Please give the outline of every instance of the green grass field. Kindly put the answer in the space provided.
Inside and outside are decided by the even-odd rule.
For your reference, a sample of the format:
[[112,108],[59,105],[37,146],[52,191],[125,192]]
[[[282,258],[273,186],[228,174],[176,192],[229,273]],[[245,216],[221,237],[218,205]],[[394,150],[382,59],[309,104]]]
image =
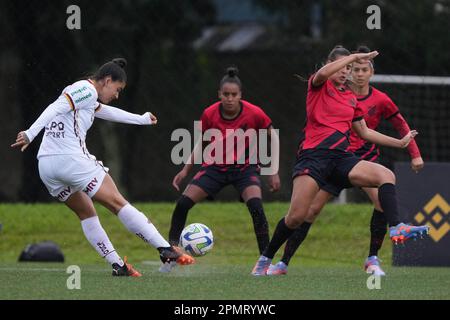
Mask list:
[[[192,299],[196,300],[225,299],[275,300],[320,299],[450,299],[450,268],[403,268],[391,266],[391,244],[386,240],[380,255],[388,275],[381,279],[381,290],[368,290],[366,283],[368,276],[362,271],[362,265],[367,253],[371,207],[367,205],[328,205],[311,230],[308,238],[298,253],[291,261],[288,275],[281,277],[254,277],[249,275],[258,255],[250,218],[245,206],[239,203],[204,203],[193,208],[187,222],[200,222],[209,226],[214,232],[216,246],[206,256],[197,258],[197,265],[176,268],[170,275],[158,273],[159,260],[157,252],[127,231],[116,217],[98,206],[98,212],[103,225],[120,255],[128,255],[129,259],[144,276],[140,278],[113,278],[108,264],[101,260],[84,237],[78,219],[65,206],[58,204],[0,204],[0,222],[3,226],[0,236],[0,299]],[[51,239],[60,245],[66,257],[65,264],[33,263],[18,263],[17,258],[27,244]],[[173,204],[158,203],[150,204],[139,203],[135,205],[148,215],[163,235],[167,236]],[[277,221],[287,211],[288,203],[267,203],[265,207],[272,231]],[[66,284],[69,275],[65,269],[70,265],[78,265],[81,269],[81,290],[68,290]]]

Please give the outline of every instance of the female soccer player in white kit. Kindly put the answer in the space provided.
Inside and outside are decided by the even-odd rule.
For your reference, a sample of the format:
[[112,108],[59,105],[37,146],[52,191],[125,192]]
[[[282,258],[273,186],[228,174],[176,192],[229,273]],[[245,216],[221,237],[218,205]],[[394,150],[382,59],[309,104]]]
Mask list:
[[141,125],[154,125],[158,120],[149,111],[140,116],[108,105],[106,104],[117,98],[126,85],[125,59],[117,58],[101,66],[93,76],[86,80],[78,81],[66,87],[56,101],[49,105],[35,122],[28,130],[19,132],[16,141],[11,147],[20,147],[23,152],[44,127],[44,134],[37,157],[40,177],[51,195],[64,203],[78,215],[84,234],[96,251],[112,265],[114,276],[142,276],[129,264],[120,258],[101,225],[91,198],[97,201],[116,215],[129,231],[137,235],[147,243],[158,249],[162,262],[175,261],[180,264],[192,264],[195,260],[188,255],[174,250],[145,215],[130,204],[119,192],[106,167],[87,151],[85,140],[87,132],[96,118],[123,123]]

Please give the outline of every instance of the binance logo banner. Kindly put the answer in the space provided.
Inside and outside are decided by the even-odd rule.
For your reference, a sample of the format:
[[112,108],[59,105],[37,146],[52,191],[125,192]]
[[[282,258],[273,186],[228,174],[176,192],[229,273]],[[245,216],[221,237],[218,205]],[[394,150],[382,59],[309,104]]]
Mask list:
[[421,225],[425,224],[429,225],[430,229],[430,236],[435,242],[439,242],[450,230],[450,206],[446,200],[438,193],[424,206],[422,211],[416,214],[415,219],[416,222]]
[[424,240],[416,241],[410,240],[403,246],[393,247],[393,265],[422,266],[450,266],[450,163],[426,163],[423,170],[417,174],[412,171],[410,167],[410,163],[395,163],[395,172],[397,179],[397,192],[399,203],[400,220],[416,225],[428,225],[430,228],[430,234]]

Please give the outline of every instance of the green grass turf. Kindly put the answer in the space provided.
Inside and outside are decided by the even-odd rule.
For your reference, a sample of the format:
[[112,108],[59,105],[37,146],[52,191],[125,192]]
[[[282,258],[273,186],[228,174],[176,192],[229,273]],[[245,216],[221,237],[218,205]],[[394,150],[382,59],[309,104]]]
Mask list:
[[[442,299],[448,299],[450,295],[450,268],[407,268],[391,267],[391,245],[388,240],[379,254],[389,276],[381,279],[381,290],[368,290],[366,284],[367,276],[362,270],[362,265],[367,253],[371,207],[367,205],[328,205],[311,230],[308,238],[298,253],[291,261],[288,277],[254,277],[249,274],[258,255],[250,218],[245,205],[238,203],[203,203],[196,206],[189,215],[188,222],[201,222],[212,228],[215,238],[215,248],[205,256],[197,258],[197,265],[176,268],[171,274],[160,274],[158,270],[158,253],[127,231],[116,217],[98,206],[98,212],[103,225],[120,255],[128,255],[129,259],[145,276],[141,278],[112,278],[110,268],[95,252],[84,237],[78,219],[62,204],[0,204],[0,222],[4,225],[0,234],[0,299],[229,299]],[[66,257],[65,264],[31,263],[17,263],[18,256],[27,244],[51,239],[60,245]],[[147,214],[163,235],[167,235],[173,204],[160,203],[150,204],[139,203],[135,206]],[[272,233],[275,225],[288,208],[288,203],[266,203],[265,207]],[[81,269],[81,290],[68,290],[65,283],[70,275],[65,272],[68,265],[78,265]]]

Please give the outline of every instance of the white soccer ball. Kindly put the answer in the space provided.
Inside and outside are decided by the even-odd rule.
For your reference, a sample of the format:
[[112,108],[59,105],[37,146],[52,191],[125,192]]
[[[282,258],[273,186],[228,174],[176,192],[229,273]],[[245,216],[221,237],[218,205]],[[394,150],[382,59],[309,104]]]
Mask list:
[[183,249],[190,254],[194,256],[200,256],[204,255],[212,249],[214,243],[212,231],[208,227],[203,224],[199,223],[193,223],[184,228],[181,234],[180,239],[180,244]]

